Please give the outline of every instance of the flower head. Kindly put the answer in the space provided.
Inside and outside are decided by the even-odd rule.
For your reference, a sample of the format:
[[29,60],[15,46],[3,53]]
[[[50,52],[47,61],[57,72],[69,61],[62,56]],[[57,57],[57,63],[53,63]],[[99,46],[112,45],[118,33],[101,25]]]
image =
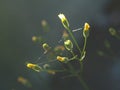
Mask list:
[[43,69],[42,68],[36,64],[28,63],[27,63],[26,67],[27,65],[27,67],[36,71],[39,72]]
[[67,40],[65,41],[64,42],[65,47],[68,51],[72,51],[73,47],[73,42],[72,44],[71,40]]
[[61,20],[62,22],[66,20],[66,19],[65,15],[60,13],[58,16]]
[[69,28],[69,23],[67,19],[64,14],[59,14],[58,16],[60,19],[62,23],[66,30],[67,29]]
[[86,31],[90,29],[90,25],[87,23],[85,23],[84,26],[84,30]]
[[89,35],[89,32],[90,26],[87,22],[86,24],[85,22],[83,31],[83,35],[86,39]]
[[67,57],[57,56],[57,60],[61,62],[67,62],[68,58]]
[[42,46],[45,51],[45,52],[49,51],[51,47],[46,43],[45,42]]
[[32,68],[36,66],[36,64],[28,63],[27,62],[27,67],[30,68]]

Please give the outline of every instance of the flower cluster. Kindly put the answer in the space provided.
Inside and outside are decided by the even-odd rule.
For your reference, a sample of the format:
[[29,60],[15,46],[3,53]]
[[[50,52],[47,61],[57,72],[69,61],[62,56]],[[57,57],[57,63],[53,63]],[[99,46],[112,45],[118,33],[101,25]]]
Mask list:
[[[82,32],[84,39],[84,46],[83,44],[82,49],[79,45],[74,35],[72,29],[71,31],[70,26],[68,20],[65,16],[64,14],[59,14],[58,16],[60,19],[63,26],[66,30],[66,32],[65,30],[62,36],[63,45],[59,45],[55,47],[53,47],[49,46],[47,42],[42,43],[42,47],[44,50],[44,54],[46,54],[51,56],[54,58],[49,57],[49,59],[51,59],[55,58],[56,59],[52,61],[57,61],[65,64],[69,67],[67,68],[64,67],[64,70],[62,67],[62,70],[56,70],[51,68],[50,65],[46,64],[42,66],[38,65],[38,64],[29,63],[28,62],[26,66],[31,69],[35,71],[40,72],[44,71],[50,74],[55,74],[57,72],[70,72],[68,73],[72,75],[70,76],[74,76],[79,77],[80,74],[81,76],[83,69],[83,62],[86,55],[86,45],[87,39],[89,35],[90,26],[87,22],[84,24],[83,33]],[[76,71],[72,65],[71,66],[70,61],[76,61],[78,62],[80,66],[79,71]],[[32,39],[32,41],[37,42],[35,41],[40,40],[35,36],[33,36]],[[42,22],[43,27],[46,28],[44,27],[48,26],[46,21]],[[74,47],[76,47],[79,53],[77,54],[73,51]],[[69,53],[69,57],[67,54],[63,55],[62,51],[68,52]],[[83,81],[81,81],[81,82],[86,89],[87,90],[87,87]]]

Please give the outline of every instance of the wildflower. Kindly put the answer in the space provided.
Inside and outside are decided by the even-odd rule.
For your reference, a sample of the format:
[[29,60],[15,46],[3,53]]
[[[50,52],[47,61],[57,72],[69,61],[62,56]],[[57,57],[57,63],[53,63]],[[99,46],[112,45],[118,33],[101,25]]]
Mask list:
[[69,28],[69,23],[67,19],[64,14],[59,14],[58,16],[60,19],[62,23],[66,30],[67,29]]
[[49,51],[51,47],[46,43],[45,42],[42,46],[45,51],[45,52]]
[[84,37],[88,37],[89,35],[89,33],[90,25],[87,23],[84,24],[83,35]]
[[28,63],[27,62],[27,67],[36,71],[39,72],[43,69],[42,68],[36,64]]
[[89,30],[90,26],[88,23],[85,23],[84,25],[84,29],[85,31]]
[[73,42],[72,44],[71,40],[66,40],[64,43],[65,47],[68,51],[72,51],[73,47]]
[[67,62],[68,58],[66,57],[57,56],[57,60],[61,62]]

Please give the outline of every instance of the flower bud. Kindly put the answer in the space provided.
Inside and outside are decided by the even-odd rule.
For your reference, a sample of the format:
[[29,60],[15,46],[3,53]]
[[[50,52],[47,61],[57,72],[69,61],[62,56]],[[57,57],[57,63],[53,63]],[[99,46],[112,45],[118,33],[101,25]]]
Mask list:
[[84,37],[88,37],[89,36],[89,32],[90,26],[88,23],[85,23],[84,26],[83,35]]
[[73,47],[73,42],[72,44],[71,40],[66,40],[64,43],[65,48],[69,51],[72,51]]
[[57,56],[57,60],[61,62],[67,62],[68,58],[66,57]]
[[42,68],[36,64],[28,63],[27,63],[26,67],[27,65],[27,67],[36,71],[39,72],[43,69]]
[[51,47],[46,43],[45,42],[42,46],[45,51],[45,52],[49,51]]
[[84,29],[85,31],[89,30],[90,26],[88,23],[85,23],[84,25]]
[[69,27],[69,23],[67,19],[64,14],[59,14],[58,16],[60,19],[65,29],[68,29]]

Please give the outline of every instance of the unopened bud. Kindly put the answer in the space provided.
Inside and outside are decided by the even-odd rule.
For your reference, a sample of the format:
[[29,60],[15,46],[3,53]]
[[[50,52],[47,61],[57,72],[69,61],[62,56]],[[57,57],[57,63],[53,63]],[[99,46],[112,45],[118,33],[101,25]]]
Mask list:
[[89,33],[90,25],[87,23],[84,24],[83,35],[84,37],[88,37],[89,35]]
[[46,52],[50,50],[50,46],[46,43],[45,42],[42,46],[45,51]]
[[65,29],[68,29],[69,27],[69,23],[67,19],[64,14],[59,14],[58,16],[60,19]]
[[66,57],[57,56],[57,60],[61,62],[67,62],[68,58]]
[[64,43],[65,47],[68,51],[72,51],[73,47],[73,42],[72,44],[71,40],[66,40]]
[[43,69],[42,68],[36,64],[28,63],[27,63],[26,67],[27,65],[27,67],[36,71],[39,72]]

